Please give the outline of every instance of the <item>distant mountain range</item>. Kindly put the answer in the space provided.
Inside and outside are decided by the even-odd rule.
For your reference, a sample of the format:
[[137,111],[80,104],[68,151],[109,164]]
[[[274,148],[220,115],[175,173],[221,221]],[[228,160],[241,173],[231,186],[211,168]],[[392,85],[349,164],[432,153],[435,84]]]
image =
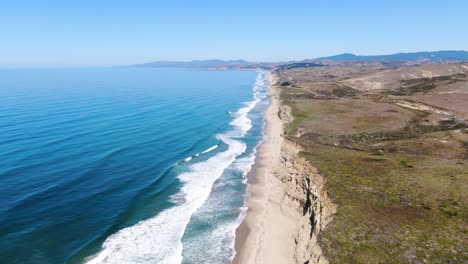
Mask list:
[[403,53],[399,53],[388,55],[358,55],[347,53],[326,57],[317,58],[311,60],[321,60],[344,61],[365,61],[388,60],[420,61],[442,62],[445,61],[468,61],[468,52],[460,50],[461,51],[445,51],[425,52]]
[[129,67],[143,67],[176,68],[206,68],[229,69],[242,69],[257,68],[270,69],[276,66],[289,64],[294,65],[302,63],[306,63],[324,61],[349,62],[356,61],[370,61],[395,62],[399,63],[406,62],[416,62],[420,63],[431,62],[462,61],[468,61],[468,51],[459,50],[461,51],[443,51],[425,52],[403,53],[399,53],[387,55],[358,55],[347,53],[326,57],[322,57],[313,59],[309,59],[301,61],[283,62],[251,62],[243,60],[205,60],[183,61],[158,61],[140,64],[132,65]]
[[219,68],[224,67],[228,68],[237,67],[242,67],[247,65],[254,64],[250,62],[242,60],[196,60],[192,61],[159,61],[133,65],[131,66],[142,67],[158,67],[181,68]]

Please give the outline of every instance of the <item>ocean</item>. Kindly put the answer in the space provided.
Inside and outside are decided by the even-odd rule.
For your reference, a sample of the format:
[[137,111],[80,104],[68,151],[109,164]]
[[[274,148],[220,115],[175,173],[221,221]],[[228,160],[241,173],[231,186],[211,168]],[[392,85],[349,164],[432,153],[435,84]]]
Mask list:
[[0,263],[229,263],[234,255],[235,230],[245,214],[245,200],[249,189],[244,177],[253,165],[257,146],[263,139],[263,112],[268,104],[266,75],[252,71],[230,71],[148,68],[76,68],[72,69],[1,69],[0,75]]

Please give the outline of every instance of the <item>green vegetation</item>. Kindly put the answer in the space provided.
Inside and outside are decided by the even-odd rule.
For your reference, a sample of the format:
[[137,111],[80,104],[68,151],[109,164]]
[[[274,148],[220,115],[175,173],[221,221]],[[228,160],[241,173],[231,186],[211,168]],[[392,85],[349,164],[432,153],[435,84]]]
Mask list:
[[[285,101],[291,107],[294,121],[287,125],[288,138],[301,144],[306,150],[299,153],[317,167],[326,180],[326,187],[331,199],[338,207],[334,220],[318,237],[325,254],[331,263],[461,263],[468,261],[468,243],[467,238],[468,166],[466,160],[467,144],[456,136],[464,131],[463,124],[450,119],[435,125],[421,125],[427,114],[417,111],[407,111],[380,104],[381,110],[375,114],[391,113],[390,117],[377,120],[368,114],[370,100],[365,107],[362,101],[353,100],[345,103],[335,101],[303,100]],[[295,136],[299,128],[311,130],[300,137]],[[336,130],[332,133],[324,128],[331,123]],[[395,126],[384,126],[396,120],[402,124]],[[377,127],[389,129],[372,132]],[[352,123],[346,122],[351,116]]]
[[[397,153],[386,153],[374,158],[371,153],[307,142],[306,146],[312,151],[301,153],[316,166],[327,180],[327,189],[332,199],[338,206],[338,211],[333,222],[321,235],[322,248],[333,263],[410,263],[428,261],[428,263],[453,263],[466,261],[468,257],[465,250],[467,246],[466,237],[466,207],[467,197],[466,190],[468,175],[468,166],[444,160]],[[459,256],[456,262],[454,256]]]
[[335,88],[332,90],[332,94],[338,97],[343,98],[357,96],[355,95],[359,94],[359,91],[347,86],[344,86]]

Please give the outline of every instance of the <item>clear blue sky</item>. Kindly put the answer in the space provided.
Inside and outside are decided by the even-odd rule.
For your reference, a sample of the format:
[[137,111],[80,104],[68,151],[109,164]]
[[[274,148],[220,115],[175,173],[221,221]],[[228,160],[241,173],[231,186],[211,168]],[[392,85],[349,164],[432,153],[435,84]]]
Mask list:
[[260,0],[172,1],[69,0],[46,1],[40,0],[2,0],[0,6],[0,67],[118,65],[162,60],[223,59],[245,59],[253,61],[272,61],[295,60],[348,52],[360,54],[383,54],[399,52],[459,49],[468,50],[468,0],[398,0],[388,1],[382,0],[362,1],[352,0],[264,1]]

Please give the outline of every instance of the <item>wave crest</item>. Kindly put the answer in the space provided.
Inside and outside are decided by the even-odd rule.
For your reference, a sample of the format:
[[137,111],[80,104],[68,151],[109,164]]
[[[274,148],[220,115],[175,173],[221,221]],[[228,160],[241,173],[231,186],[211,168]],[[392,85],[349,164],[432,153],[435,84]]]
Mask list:
[[[178,177],[183,184],[181,191],[169,198],[176,205],[161,212],[153,218],[139,222],[135,225],[125,228],[107,238],[103,244],[101,251],[88,260],[89,264],[102,263],[181,263],[183,246],[181,241],[191,217],[204,203],[210,194],[214,182],[222,175],[223,171],[235,161],[237,157],[246,151],[247,145],[238,139],[244,136],[252,127],[252,121],[246,116],[260,100],[255,91],[254,99],[234,113],[235,118],[230,123],[232,129],[225,133],[215,136],[228,146],[227,150],[217,153],[212,157],[206,160],[189,166],[189,172],[181,173]],[[265,77],[262,72],[258,77],[254,86],[254,91],[265,86]],[[242,169],[250,169],[254,159],[250,156],[243,162]],[[216,149],[218,144],[202,152],[206,153]]]

